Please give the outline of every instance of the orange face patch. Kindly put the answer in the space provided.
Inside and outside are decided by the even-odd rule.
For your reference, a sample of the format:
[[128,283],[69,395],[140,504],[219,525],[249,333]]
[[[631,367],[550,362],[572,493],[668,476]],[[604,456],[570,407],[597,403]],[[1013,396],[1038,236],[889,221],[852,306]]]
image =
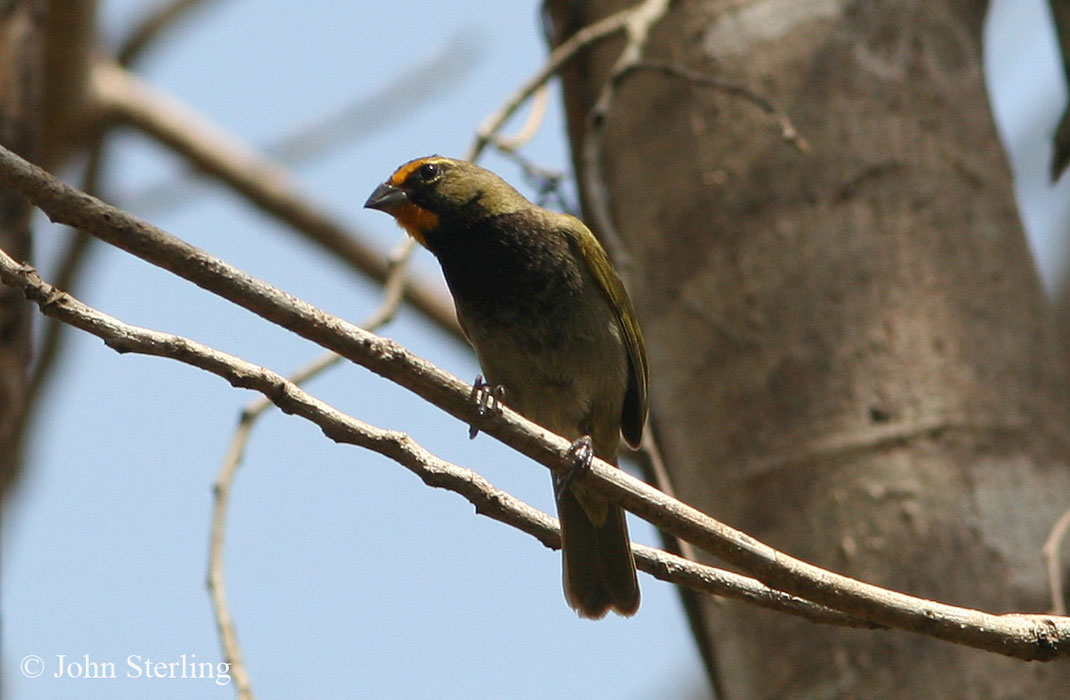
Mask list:
[[[390,212],[399,224],[420,244],[426,246],[425,232],[433,230],[439,225],[439,216],[411,202],[400,206]],[[426,163],[447,160],[435,156],[431,156],[410,161],[399,167],[386,183],[397,188],[403,188],[412,173]]]
[[[439,219],[436,214],[415,204],[409,202],[393,209],[390,213],[401,227],[420,244],[426,246],[425,233],[434,229],[439,225]],[[393,185],[393,177],[390,181]]]

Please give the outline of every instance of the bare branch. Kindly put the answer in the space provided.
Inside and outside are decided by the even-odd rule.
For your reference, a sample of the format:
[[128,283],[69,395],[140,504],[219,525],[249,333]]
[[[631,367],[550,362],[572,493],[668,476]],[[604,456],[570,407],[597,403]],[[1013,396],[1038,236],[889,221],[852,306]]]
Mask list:
[[[1027,660],[1047,660],[1070,656],[1070,618],[1035,614],[993,614],[930,601],[870,585],[808,564],[778,551],[670,497],[597,458],[583,477],[589,487],[648,521],[743,569],[771,587],[872,622]],[[0,146],[0,183],[21,192],[54,220],[76,226],[147,261],[171,271],[307,339],[326,347],[410,390],[463,421],[472,422],[475,413],[468,384],[440,370],[391,341],[371,334],[261,281],[131,215],[74,189]],[[332,439],[350,442],[378,451],[404,464],[431,469],[424,478],[428,484],[439,487],[446,464],[421,449],[403,434],[371,428],[299,393],[273,373],[247,363],[238,372],[229,356],[199,355],[185,342],[175,350],[182,360],[219,373],[236,386],[258,388],[260,382],[268,382],[262,390],[287,412],[303,415],[312,412],[334,416],[338,422],[324,432]],[[562,475],[570,472],[569,443],[504,406],[500,414],[481,425],[481,430]],[[5,270],[4,279],[32,294],[37,287],[24,285],[28,267]],[[32,299],[52,311],[70,297],[53,292],[46,298]],[[110,343],[122,352],[128,348],[121,339]],[[153,340],[144,351],[166,346]]]
[[211,521],[207,582],[218,632],[225,662],[229,664],[229,671],[235,685],[235,691],[240,700],[255,700],[227,600],[223,561],[224,533],[232,483],[253,426],[253,421],[243,419],[232,439],[213,488],[214,500]]

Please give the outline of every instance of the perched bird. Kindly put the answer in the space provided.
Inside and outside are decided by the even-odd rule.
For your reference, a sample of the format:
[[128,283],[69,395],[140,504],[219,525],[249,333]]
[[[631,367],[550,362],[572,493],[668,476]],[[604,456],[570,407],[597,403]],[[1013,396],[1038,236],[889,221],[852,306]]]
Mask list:
[[[580,453],[584,447],[611,464],[616,464],[620,434],[634,447],[639,443],[647,413],[647,367],[642,337],[631,302],[607,255],[591,231],[577,218],[536,206],[494,173],[465,161],[433,156],[406,162],[372,193],[364,206],[389,213],[411,236],[437,256],[454,299],[461,328],[474,348],[489,384],[504,389],[504,403],[528,418],[572,441]],[[554,486],[562,535],[564,591],[567,602],[583,617],[599,619],[610,609],[627,616],[638,610],[640,594],[623,510],[587,489],[580,480],[555,478]]]

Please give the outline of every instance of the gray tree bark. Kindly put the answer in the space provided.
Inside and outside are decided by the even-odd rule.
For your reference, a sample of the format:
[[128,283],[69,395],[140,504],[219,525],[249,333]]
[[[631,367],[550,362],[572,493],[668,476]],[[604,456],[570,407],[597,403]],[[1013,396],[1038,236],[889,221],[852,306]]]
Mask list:
[[[651,364],[653,424],[680,498],[794,556],[886,587],[987,611],[1045,611],[1050,606],[1040,549],[1054,520],[1070,505],[1070,395],[1048,308],[1026,244],[987,98],[980,55],[985,2],[956,0],[693,0],[677,3],[652,34],[646,56],[746,85],[783,107],[812,148],[801,154],[784,142],[772,120],[741,98],[651,71],[638,71],[622,80],[606,129],[600,161],[614,221],[633,262],[627,279],[643,325]],[[706,602],[707,630],[717,652],[719,677],[728,698],[1055,698],[1070,689],[1070,665],[1020,662],[904,633],[832,629],[734,603]],[[619,37],[584,53],[563,76],[572,148],[581,179],[585,117],[623,45]],[[556,42],[633,0],[547,1],[548,24]]]

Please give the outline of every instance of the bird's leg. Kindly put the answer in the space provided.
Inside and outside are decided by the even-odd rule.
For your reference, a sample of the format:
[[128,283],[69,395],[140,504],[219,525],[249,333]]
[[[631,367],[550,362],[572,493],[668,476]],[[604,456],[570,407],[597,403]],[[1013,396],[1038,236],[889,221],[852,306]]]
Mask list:
[[572,442],[566,454],[566,458],[571,464],[571,469],[566,475],[558,478],[558,493],[563,493],[568,490],[577,477],[581,478],[590,471],[594,455],[592,439],[588,434]]
[[502,385],[491,386],[485,382],[482,374],[478,374],[472,386],[471,399],[475,405],[475,417],[469,428],[469,438],[473,439],[479,434],[480,426],[493,414],[500,414],[505,390]]

